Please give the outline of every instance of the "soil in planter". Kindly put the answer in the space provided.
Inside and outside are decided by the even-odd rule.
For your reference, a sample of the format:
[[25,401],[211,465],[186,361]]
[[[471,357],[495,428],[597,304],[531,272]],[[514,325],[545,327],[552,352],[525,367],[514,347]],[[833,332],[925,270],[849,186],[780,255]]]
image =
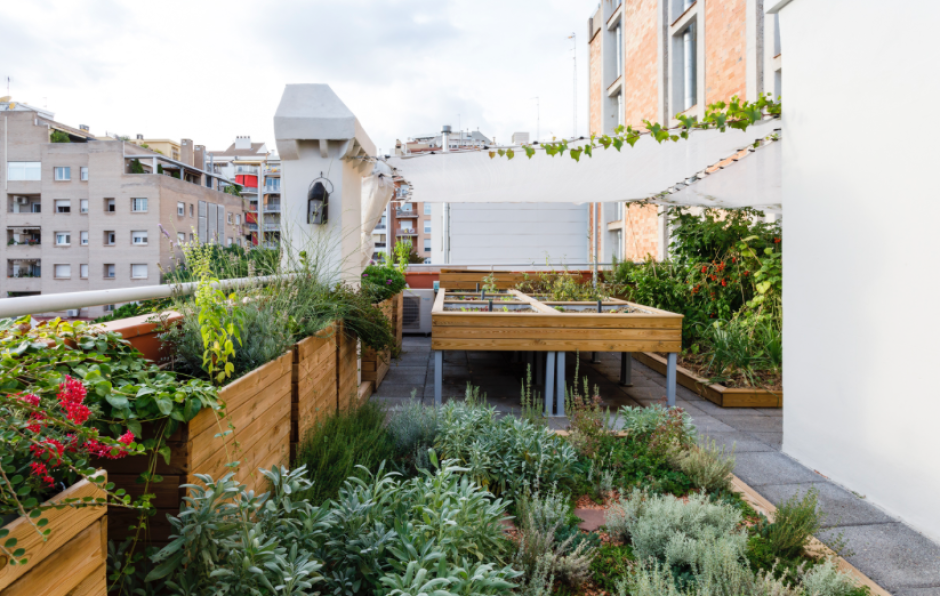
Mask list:
[[[493,313],[530,314],[540,312],[527,306],[522,307],[518,307],[506,305],[500,305],[494,301],[493,309]],[[450,305],[445,303],[444,312],[489,312],[489,305],[470,305],[466,306]]]
[[[706,354],[679,354],[678,365],[687,369],[697,376],[728,388],[752,388],[763,389],[773,392],[782,392],[782,369],[772,370],[758,370],[748,374],[738,371],[726,376],[717,376],[715,370],[708,371],[710,355]],[[666,353],[659,356],[666,357]]]

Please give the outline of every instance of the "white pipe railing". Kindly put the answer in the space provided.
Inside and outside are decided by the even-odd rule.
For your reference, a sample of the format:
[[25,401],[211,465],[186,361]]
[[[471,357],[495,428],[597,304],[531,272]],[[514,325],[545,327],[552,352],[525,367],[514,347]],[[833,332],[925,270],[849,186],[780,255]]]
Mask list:
[[[198,286],[198,281],[179,284],[167,284],[88,291],[7,298],[0,300],[0,318],[18,317],[30,314],[38,314],[90,307],[180,296],[194,293]],[[254,285],[263,285],[284,277],[286,275],[274,275],[261,277],[229,279],[212,284],[212,287],[227,290],[232,290]]]

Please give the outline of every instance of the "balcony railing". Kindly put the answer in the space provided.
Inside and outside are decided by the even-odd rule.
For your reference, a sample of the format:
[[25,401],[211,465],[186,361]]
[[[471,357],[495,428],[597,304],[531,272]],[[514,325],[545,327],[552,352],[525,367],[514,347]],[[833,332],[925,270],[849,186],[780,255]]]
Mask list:
[[246,225],[248,230],[253,231],[258,231],[258,224],[254,223],[247,223]]
[[404,236],[408,235],[409,236],[416,235],[416,229],[414,228],[402,228],[398,230],[398,235],[400,236]]
[[271,224],[265,223],[264,226],[264,230],[265,232],[274,231],[280,231],[280,225],[278,224]]
[[[264,186],[264,191],[268,193],[281,193],[281,186],[278,182],[277,184],[271,184],[266,182]],[[278,181],[279,182],[279,178]]]
[[266,166],[264,169],[265,176],[275,175],[279,176],[281,172],[281,167],[274,167]]
[[408,210],[396,209],[395,213],[397,217],[401,218],[402,217],[417,217],[418,215],[417,211],[413,210]]
[[263,210],[267,213],[281,213],[281,204],[266,204]]
[[256,166],[235,166],[235,175],[257,175],[259,172],[259,168]]

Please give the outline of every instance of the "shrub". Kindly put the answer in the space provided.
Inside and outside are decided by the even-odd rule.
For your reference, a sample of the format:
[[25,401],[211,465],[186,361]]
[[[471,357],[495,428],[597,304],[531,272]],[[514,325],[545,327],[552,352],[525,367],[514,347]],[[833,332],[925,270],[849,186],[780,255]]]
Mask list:
[[735,466],[735,460],[733,451],[726,457],[724,448],[717,448],[714,440],[697,449],[691,449],[679,455],[675,460],[676,467],[687,475],[696,487],[710,493],[718,492],[728,489],[730,485],[730,478]]
[[438,433],[438,408],[425,405],[415,397],[416,393],[414,390],[410,399],[402,404],[392,408],[390,412],[387,429],[395,444],[396,452],[399,457],[412,456],[417,453],[431,448]]
[[691,416],[680,407],[666,407],[659,404],[653,404],[648,407],[635,407],[625,406],[620,409],[619,415],[623,420],[623,430],[628,431],[635,440],[645,442],[652,452],[665,456],[672,454],[679,450],[692,446],[695,440],[696,432]]
[[571,479],[576,456],[571,446],[549,430],[512,416],[496,419],[496,408],[471,402],[452,401],[443,407],[440,414],[438,435],[434,445],[446,458],[457,460],[480,485],[497,495],[506,494],[511,497],[523,494],[525,490],[538,491],[541,485],[562,484]]
[[618,584],[630,575],[634,558],[632,548],[628,545],[608,545],[600,547],[591,565],[594,583],[600,588],[612,594],[616,592]]
[[848,596],[864,591],[855,585],[851,577],[847,574],[838,570],[831,558],[801,574],[802,585],[807,596]]
[[759,536],[764,540],[767,547],[775,556],[785,559],[793,559],[800,556],[812,535],[819,531],[823,518],[822,514],[818,510],[818,490],[814,487],[806,491],[800,499],[795,494],[778,506],[773,523],[761,525],[758,531]]
[[697,540],[730,534],[735,531],[741,520],[741,515],[733,506],[711,503],[706,496],[699,494],[693,495],[685,502],[669,495],[655,496],[635,490],[626,498],[622,498],[617,506],[608,511],[606,519],[607,528],[611,535],[621,540],[632,540],[634,553],[639,561],[650,557],[665,562],[667,549],[671,543],[687,539]]
[[[547,496],[541,499],[538,495],[523,500],[519,521],[519,546],[516,556],[516,561],[526,573],[531,581],[546,573],[544,566],[548,567],[547,573],[573,587],[579,587],[590,579],[591,565],[597,547],[588,540],[580,539],[581,535],[575,526],[571,528],[565,524],[569,508],[554,490]],[[560,535],[565,536],[561,541],[556,538]]]
[[381,302],[401,292],[407,285],[404,274],[395,268],[376,265],[369,265],[365,269],[362,275],[362,282],[363,288],[370,292],[374,302]]
[[350,476],[362,476],[365,472],[378,470],[383,461],[393,459],[395,455],[395,443],[385,428],[385,410],[375,402],[366,402],[361,407],[333,414],[321,421],[302,438],[296,457],[295,466],[304,465],[312,484],[301,496],[318,505],[338,495],[340,489]]

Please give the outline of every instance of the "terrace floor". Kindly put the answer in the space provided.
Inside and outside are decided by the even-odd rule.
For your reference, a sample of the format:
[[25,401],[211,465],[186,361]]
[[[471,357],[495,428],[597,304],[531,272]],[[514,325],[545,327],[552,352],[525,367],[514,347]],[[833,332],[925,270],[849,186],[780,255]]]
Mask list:
[[[677,404],[688,411],[703,438],[735,448],[737,464],[734,473],[775,505],[814,486],[819,490],[819,505],[828,516],[819,539],[828,543],[841,534],[853,554],[846,559],[895,596],[940,596],[940,546],[851,492],[780,452],[783,438],[782,409],[722,409],[679,385],[677,389]],[[468,382],[481,388],[489,403],[506,413],[519,412],[520,384],[526,373],[526,363],[514,360],[510,352],[454,352],[444,352],[444,400],[463,397]],[[665,398],[665,377],[637,362],[633,362],[633,387],[619,387],[619,354],[601,353],[598,364],[590,364],[590,354],[567,359],[566,381],[572,383],[576,365],[581,377],[587,376],[592,390],[596,385],[605,404],[614,410],[622,405],[647,405]],[[434,362],[431,356],[430,338],[405,336],[402,357],[393,363],[375,398],[393,405],[414,395],[426,403],[433,403]],[[559,428],[567,427],[567,419],[553,418],[551,424]]]

